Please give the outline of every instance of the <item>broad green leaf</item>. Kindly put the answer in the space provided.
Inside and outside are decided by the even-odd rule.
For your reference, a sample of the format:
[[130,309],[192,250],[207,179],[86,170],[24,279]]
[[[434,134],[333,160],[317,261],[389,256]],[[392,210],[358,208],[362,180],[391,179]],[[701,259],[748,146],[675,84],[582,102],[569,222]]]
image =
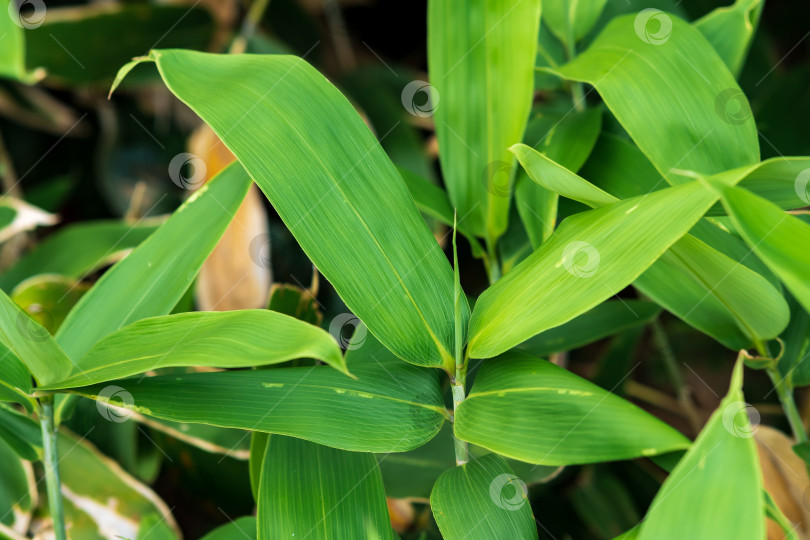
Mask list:
[[250,446],[249,469],[249,473],[251,488],[255,502],[258,502],[259,485],[261,476],[261,472],[266,448],[269,441],[270,434],[254,431],[251,435]]
[[247,540],[256,540],[257,536],[257,521],[255,517],[251,516],[245,516],[236,519],[215,529],[200,539],[203,540],[232,540],[238,538],[240,539],[244,537]]
[[806,310],[810,310],[810,280],[808,280],[808,270],[810,266],[810,226],[798,218],[785,212],[776,205],[741,188],[735,187],[727,187],[722,190],[722,201],[737,231],[756,254],[781,280]]
[[[319,366],[161,376],[118,380],[112,388],[103,384],[69,390],[73,393],[134,410],[144,415],[180,422],[199,423],[292,436],[346,450],[370,452],[406,451],[424,444],[438,432],[447,414],[442,400],[436,372],[404,363],[367,335],[364,342],[352,341],[351,347],[357,348],[347,360],[357,380],[352,379],[330,367]],[[110,388],[124,389],[131,398],[120,402]]]
[[[400,175],[349,102],[323,76],[300,58],[274,55],[215,55],[179,50],[152,51],[149,58],[155,62],[168,88],[206,121],[240,161],[265,194],[308,256],[334,287],[349,308],[399,357],[419,365],[452,367],[453,325],[453,289],[451,268],[415,206]],[[246,72],[254,74],[237,86],[232,81]],[[118,81],[133,67],[131,63],[120,70]]]
[[672,168],[693,170],[705,174],[712,174],[759,162],[759,150],[756,128],[747,99],[721,59],[700,32],[676,16],[654,10],[647,10],[635,15],[626,15],[614,19],[585,51],[570,63],[552,71],[564,78],[593,85],[611,111],[664,178],[670,177]]
[[527,539],[537,539],[537,529],[526,492],[526,486],[515,474],[503,458],[494,454],[489,454],[461,466],[445,471],[439,478],[430,496],[431,510],[445,540],[486,540],[494,538]]
[[188,288],[208,255],[213,249],[245,196],[251,180],[238,163],[230,166],[198,190],[152,235],[130,254],[107,271],[71,311],[56,335],[57,341],[72,358],[81,358],[100,339],[121,327],[144,318],[168,314]]
[[[8,444],[0,439],[0,461],[3,465],[0,469],[0,524],[16,531],[27,531],[34,511],[37,504],[37,492],[32,465],[19,457]],[[0,528],[0,538],[5,532]]]
[[[692,325],[733,349],[747,348],[755,340],[769,339],[777,336],[788,322],[788,310],[781,293],[768,280],[738,261],[746,258],[749,252],[739,253],[736,260],[716,250],[697,238],[687,235],[680,239],[634,282],[635,286],[645,294]],[[540,154],[522,145],[514,147],[516,154],[533,179],[545,187],[589,206],[598,207],[616,203],[616,198]],[[711,224],[703,222],[692,231],[702,237],[717,241]],[[730,181],[735,182],[750,177],[742,175],[731,175]],[[751,294],[760,300],[755,304],[750,302]]]
[[105,221],[82,223],[66,226],[48,237],[27,253],[0,277],[0,288],[9,292],[22,281],[37,274],[58,274],[69,278],[80,279],[97,269],[119,259],[149,236],[156,228],[152,220],[145,220],[135,225],[117,221]]
[[433,100],[422,107],[434,110],[441,166],[451,203],[475,235],[486,237],[490,247],[507,228],[514,160],[507,148],[521,141],[532,103],[534,70],[541,6],[540,0],[523,0],[519,2],[504,2],[496,0],[430,0],[428,8],[428,66]]
[[40,427],[37,422],[27,416],[4,404],[0,404],[0,439],[4,440],[8,446],[12,448],[17,455],[28,461],[38,461],[43,456],[42,438]]
[[544,0],[543,5],[543,21],[561,42],[573,44],[587,34],[599,18],[607,0]]
[[745,402],[741,389],[743,362],[738,360],[733,373],[729,391],[696,440],[669,476],[651,504],[638,536],[639,540],[658,540],[691,538],[698,539],[732,538],[742,540],[760,540],[765,538],[765,524],[762,480],[754,437],[756,426],[750,425],[748,412],[753,408]]
[[22,281],[9,293],[12,300],[25,311],[48,332],[53,336],[64,321],[70,311],[89,288],[87,284],[80,283],[73,279],[53,274],[40,274]]
[[127,326],[103,338],[78,360],[70,376],[48,387],[50,389],[83,386],[126,377],[156,369],[169,367],[198,366],[226,368],[249,367],[279,363],[298,358],[312,358],[320,360],[345,373],[346,368],[340,348],[330,334],[322,329],[289,316],[267,310],[242,310],[221,312],[194,312],[144,319]]
[[734,75],[739,75],[742,68],[759,21],[764,4],[764,0],[737,0],[730,6],[717,8],[703,17],[694,22],[694,26],[703,34]]
[[473,358],[488,358],[508,350],[536,334],[559,325],[594,307],[631,283],[700,219],[718,197],[696,181],[577,214],[564,220],[549,240],[479,297],[470,320],[468,355]]
[[[529,122],[524,139],[526,143],[556,162],[573,171],[577,171],[585,162],[598,138],[601,127],[602,108],[591,108],[584,111],[568,111],[564,113],[543,113]],[[533,183],[521,166],[516,174],[515,193],[515,204],[533,247],[536,248],[551,235],[556,225],[558,197],[556,193],[534,182]]]
[[259,490],[258,511],[258,539],[265,540],[281,538],[388,539],[394,538],[388,513],[382,479],[377,461],[371,453],[349,452],[290,437],[274,436],[269,439],[264,456]]
[[513,351],[498,358],[484,363],[467,398],[457,409],[454,427],[456,435],[462,439],[515,459],[541,465],[569,465],[626,459],[663,453],[687,447],[690,442],[676,430],[627,401],[568,371],[542,359],[517,351]]
[[617,300],[603,303],[562,325],[545,331],[531,338],[518,346],[518,349],[537,356],[543,356],[556,352],[574,349],[602,339],[630,328],[648,323],[658,315],[660,309],[655,303],[639,300]]
[[6,348],[13,352],[15,356],[25,364],[39,384],[47,384],[64,378],[72,369],[71,361],[47,330],[34,320],[7,296],[4,292],[0,291],[0,342]]
[[25,366],[9,348],[0,343],[0,401],[5,401],[18,402],[24,405],[30,412],[31,408],[31,401],[28,397],[32,389],[32,385],[31,374]]
[[780,337],[784,347],[783,353],[778,364],[780,372],[791,386],[805,386],[810,384],[810,313],[799,304],[792,295],[788,295],[788,301],[791,311],[790,323]]
[[63,499],[66,507],[66,522],[71,538],[142,538],[138,533],[141,523],[149,519],[152,527],[156,521],[161,524],[154,529],[173,532],[178,538],[178,528],[168,506],[148,487],[131,476],[121,468],[119,464],[105,456],[83,438],[63,431],[58,435],[58,450]]

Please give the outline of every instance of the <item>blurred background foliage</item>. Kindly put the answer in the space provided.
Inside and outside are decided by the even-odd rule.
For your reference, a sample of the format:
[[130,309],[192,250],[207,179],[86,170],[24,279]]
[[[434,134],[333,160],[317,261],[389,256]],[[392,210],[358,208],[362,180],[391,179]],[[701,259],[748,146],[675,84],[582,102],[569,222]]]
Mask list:
[[[409,115],[401,103],[401,91],[409,81],[426,78],[426,1],[375,0],[273,0],[266,5],[237,0],[198,0],[194,2],[77,2],[50,0],[41,26],[25,30],[25,65],[36,84],[0,79],[0,157],[4,192],[58,216],[58,222],[20,235],[2,245],[0,285],[28,305],[47,306],[57,295],[62,304],[41,308],[41,321],[53,332],[73,299],[63,297],[77,280],[89,285],[115,257],[96,266],[82,261],[127,250],[153,230],[155,220],[175,209],[188,192],[171,181],[166,168],[175,155],[194,151],[194,134],[200,138],[200,121],[160,83],[152,65],[138,67],[110,101],[106,95],[119,66],[153,48],[184,48],[216,52],[288,53],[305,57],[353,101],[396,165],[440,183],[431,119]],[[218,525],[253,512],[248,466],[249,436],[236,430],[177,425],[140,418],[122,423],[104,421],[92,401],[81,400],[68,425],[139,481],[151,486],[171,511],[187,539],[199,537]],[[698,410],[689,414],[660,357],[665,354],[650,327],[634,326],[613,337],[570,351],[567,367],[636,402],[692,437],[718,403],[732,370],[731,353],[675,318],[664,316],[658,329],[669,337],[675,355],[686,364],[683,383]],[[763,157],[810,154],[807,120],[810,116],[808,3],[768,0],[740,80],[757,120]],[[664,471],[647,459],[554,470],[538,467],[517,472],[528,482],[542,538],[610,538],[632,527],[641,518],[664,477]],[[262,207],[255,235],[269,235],[258,249],[252,238],[237,240],[235,259],[272,267],[274,288],[273,307],[325,325],[346,308],[325,282],[314,284],[311,265],[263,197],[258,198]],[[437,534],[422,492],[453,459],[448,433],[422,449],[424,479],[397,456],[380,456],[388,494],[392,518],[405,539]],[[693,21],[724,3],[716,0],[610,0],[596,31],[614,15],[655,6]],[[783,428],[781,412],[765,374],[751,371],[746,378],[746,394],[767,422]],[[460,249],[465,291],[479,294],[488,283],[484,269],[465,242]],[[548,105],[571,98],[539,75],[535,103]],[[18,284],[50,267],[67,268],[75,261],[71,275]],[[230,157],[205,154],[209,177]],[[82,223],[109,219],[89,236],[82,236]],[[38,245],[41,253],[21,269],[17,263],[21,254],[36,255]],[[306,287],[318,291],[318,302],[302,301]],[[645,360],[628,380],[620,377],[641,358]],[[45,243],[59,234],[76,235],[51,246]],[[193,309],[191,294],[176,310]],[[810,504],[803,499],[796,511],[807,514]],[[804,412],[810,408],[805,394],[798,394]]]

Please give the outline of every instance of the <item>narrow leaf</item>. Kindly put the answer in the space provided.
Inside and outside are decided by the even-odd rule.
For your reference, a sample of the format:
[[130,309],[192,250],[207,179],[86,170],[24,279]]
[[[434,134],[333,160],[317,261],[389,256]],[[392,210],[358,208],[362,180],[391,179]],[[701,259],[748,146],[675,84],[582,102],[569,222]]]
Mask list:
[[737,0],[730,6],[717,8],[703,17],[694,22],[694,26],[703,34],[734,75],[738,76],[742,68],[759,21],[764,5],[764,0]]

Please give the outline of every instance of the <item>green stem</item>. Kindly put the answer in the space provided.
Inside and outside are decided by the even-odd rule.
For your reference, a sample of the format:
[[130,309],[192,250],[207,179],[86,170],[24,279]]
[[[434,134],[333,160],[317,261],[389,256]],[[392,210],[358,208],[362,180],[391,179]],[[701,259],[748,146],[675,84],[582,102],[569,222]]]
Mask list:
[[242,54],[246,50],[248,41],[252,38],[271,0],[255,0],[250,6],[239,33],[233,41],[228,52],[231,54]]
[[43,462],[49,506],[56,540],[67,540],[60,480],[58,467],[57,446],[57,433],[54,422],[53,406],[54,400],[53,396],[48,396],[40,399],[40,406],[39,411],[44,451],[44,458]]
[[[778,368],[778,361],[773,361],[766,369],[767,372],[777,392],[779,400],[797,443],[804,443],[808,441],[808,436],[805,430],[801,417],[794,399],[792,386],[786,378],[782,376]],[[772,358],[767,346],[761,342],[755,344],[759,355],[766,358]]]
[[[454,411],[454,419],[460,405],[465,400],[466,372],[466,361],[459,364],[457,362],[455,375],[452,381],[452,391]],[[469,451],[467,442],[454,437],[456,464],[459,466],[466,464],[469,460]]]

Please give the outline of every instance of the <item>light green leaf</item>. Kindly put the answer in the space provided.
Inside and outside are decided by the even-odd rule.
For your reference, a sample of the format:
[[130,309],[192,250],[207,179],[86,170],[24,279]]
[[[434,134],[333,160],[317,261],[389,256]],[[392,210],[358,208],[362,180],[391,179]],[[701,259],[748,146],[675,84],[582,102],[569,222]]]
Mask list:
[[0,343],[0,401],[6,401],[22,403],[31,413],[32,401],[27,395],[31,393],[32,387],[31,375],[25,366],[8,347]]
[[255,501],[258,502],[259,498],[259,486],[261,475],[262,466],[266,449],[270,435],[266,433],[254,431],[251,435],[250,446],[249,469],[249,474],[252,493]]
[[[215,55],[179,50],[152,51],[149,58],[155,62],[169,89],[203,118],[236,156],[264,192],[307,255],[330,282],[347,305],[387,347],[403,359],[419,365],[452,367],[453,325],[453,284],[450,266],[414,205],[402,178],[349,102],[319,73],[300,58],[277,55]],[[132,67],[123,66],[118,80]],[[232,84],[237,75],[243,83]]]
[[32,30],[40,25],[44,17],[46,8],[44,4],[31,4],[36,8],[31,12],[15,9],[18,4],[14,4],[15,0],[5,0],[2,4],[3,11],[0,15],[0,36],[3,36],[0,52],[0,76],[18,80],[25,83],[34,83],[44,75],[43,70],[35,70],[32,74],[27,71],[25,61],[26,52],[25,35],[26,29]]
[[72,369],[71,361],[50,333],[45,329],[9,298],[4,292],[0,291],[0,343],[9,350],[26,365],[39,384],[47,384],[64,378]]
[[545,331],[531,338],[518,346],[519,349],[536,356],[544,356],[552,353],[574,349],[605,338],[636,326],[647,324],[659,314],[660,310],[655,303],[639,300],[620,300],[603,303],[562,325]]
[[694,26],[703,34],[734,75],[738,76],[742,68],[759,21],[764,4],[764,0],[737,0],[730,6],[717,8],[703,17],[694,22]]
[[126,377],[156,369],[169,367],[198,366],[226,368],[249,367],[279,363],[298,358],[312,358],[320,360],[345,373],[346,368],[340,348],[329,333],[319,328],[289,316],[266,310],[243,310],[220,312],[192,312],[145,319],[127,326],[101,339],[76,364],[70,376],[51,385],[47,389],[83,386]]
[[[645,294],[692,325],[733,349],[747,348],[754,341],[776,337],[786,326],[789,315],[787,306],[780,292],[766,278],[738,261],[747,258],[747,250],[734,259],[689,234],[680,239],[634,282],[635,286]],[[617,202],[616,198],[526,146],[518,145],[513,149],[533,179],[549,189],[590,206],[600,207]],[[715,226],[703,221],[692,230],[701,237],[716,241]],[[729,177],[731,182],[746,180],[751,176],[734,174]],[[760,300],[755,304],[750,302],[751,294]]]
[[4,404],[0,404],[0,439],[4,440],[8,446],[12,448],[17,455],[28,461],[38,461],[43,456],[42,437],[40,428],[37,422],[27,416]]
[[[601,128],[602,108],[591,108],[584,111],[568,111],[564,113],[543,113],[529,122],[524,139],[526,143],[556,162],[573,171],[577,171],[585,162],[598,138]],[[534,248],[536,248],[552,234],[557,220],[557,194],[531,180],[522,167],[517,171],[515,189],[515,203],[522,222]]]
[[117,221],[104,221],[81,223],[66,226],[48,237],[27,253],[0,277],[0,288],[8,292],[22,281],[37,274],[57,274],[76,279],[80,279],[95,270],[105,265],[118,260],[148,237],[157,228],[153,220],[143,220],[135,225]]
[[119,380],[111,387],[103,384],[69,390],[73,393],[132,409],[145,415],[181,422],[199,423],[293,436],[341,449],[370,452],[406,451],[424,444],[438,432],[447,414],[441,395],[436,372],[404,363],[367,334],[364,341],[354,341],[349,345],[356,348],[347,359],[357,380],[352,379],[330,367],[320,366],[162,376]]
[[599,18],[607,0],[544,0],[543,5],[543,20],[557,37],[563,43],[579,41],[593,26]]
[[507,350],[543,331],[555,327],[592,308],[630,284],[674,243],[688,231],[718,197],[696,181],[690,184],[674,187],[577,214],[566,219],[547,242],[479,297],[470,321],[468,353],[471,358],[489,358]]
[[677,17],[657,10],[644,10],[638,14],[619,17],[610,22],[589,48],[570,63],[552,71],[564,78],[591,84],[596,88],[610,110],[663,177],[670,178],[672,168],[693,170],[705,174],[712,174],[759,162],[759,150],[756,128],[747,99],[721,59],[698,30]]
[[537,529],[526,492],[526,486],[513,472],[503,458],[494,454],[489,454],[461,466],[445,471],[438,479],[430,497],[431,510],[445,540],[488,540],[493,538],[528,539],[537,539]]
[[477,376],[470,394],[458,408],[454,425],[456,436],[505,456],[531,463],[546,465],[569,465],[626,459],[663,453],[687,447],[690,442],[674,429],[627,401],[560,367],[522,352],[512,351],[494,360],[485,362]]
[[486,237],[491,247],[507,227],[514,159],[507,150],[509,146],[521,141],[531,107],[540,10],[540,0],[505,2],[494,0],[430,0],[428,8],[428,62],[434,102],[428,104],[435,112],[436,131],[444,180],[452,203],[460,217],[477,236]]
[[286,538],[383,539],[394,539],[393,532],[388,514],[382,480],[377,461],[372,454],[340,450],[289,437],[274,436],[270,438],[266,448],[260,482],[258,508],[258,539],[265,540]]
[[696,440],[671,473],[656,496],[641,527],[639,540],[696,539],[732,538],[742,540],[762,540],[765,536],[763,489],[756,447],[753,437],[755,429],[749,422],[749,411],[754,409],[745,402],[741,389],[743,362],[738,360],[733,373],[729,391]]
[[200,540],[232,540],[236,538],[240,539],[244,537],[247,540],[256,540],[257,536],[257,521],[255,517],[251,516],[245,516],[236,519],[231,522],[216,528]]
[[735,187],[725,187],[722,191],[722,202],[737,231],[756,254],[781,280],[806,310],[810,310],[810,280],[808,280],[808,270],[810,266],[810,226],[798,218],[783,211],[776,205],[741,188]]
[[149,514],[141,520],[137,536],[137,540],[178,540],[179,537],[175,531],[167,524],[162,516],[158,514]]
[[[105,273],[71,311],[56,335],[57,341],[72,358],[81,358],[100,339],[123,326],[141,319],[169,313],[191,284],[200,267],[217,243],[245,196],[251,180],[238,163],[230,166],[198,190],[152,235],[135,250]],[[65,376],[47,382],[59,380]]]

